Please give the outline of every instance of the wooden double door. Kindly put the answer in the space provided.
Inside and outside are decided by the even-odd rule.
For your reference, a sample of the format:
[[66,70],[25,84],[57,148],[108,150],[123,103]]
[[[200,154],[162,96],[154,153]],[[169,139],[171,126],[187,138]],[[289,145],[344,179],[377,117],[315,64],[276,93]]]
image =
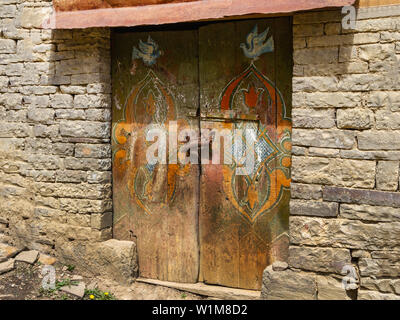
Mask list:
[[[112,139],[113,161],[114,238],[132,240],[137,244],[140,277],[179,282],[202,282],[240,288],[260,289],[263,269],[276,260],[286,260],[288,247],[289,186],[290,182],[292,45],[290,17],[211,23],[185,27],[116,30],[113,34],[112,50],[113,108],[113,124]],[[154,135],[152,129],[162,133]]]

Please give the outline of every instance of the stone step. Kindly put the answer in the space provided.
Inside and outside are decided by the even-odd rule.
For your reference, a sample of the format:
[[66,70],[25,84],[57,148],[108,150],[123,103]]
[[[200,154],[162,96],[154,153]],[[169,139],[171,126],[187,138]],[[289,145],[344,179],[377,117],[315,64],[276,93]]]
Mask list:
[[136,281],[139,282],[153,285],[157,285],[171,288],[192,293],[200,295],[219,299],[228,300],[249,300],[260,299],[260,291],[232,288],[220,286],[213,285],[209,285],[202,283],[195,283],[193,284],[164,281],[153,279],[137,278]]
[[24,263],[34,264],[37,260],[39,256],[39,252],[35,250],[32,250],[28,251],[24,251],[18,254],[15,259],[17,261],[26,262]]
[[60,290],[67,293],[75,296],[79,298],[83,298],[85,293],[85,284],[82,282],[81,282],[76,285],[64,286],[60,288]]
[[12,258],[21,251],[17,248],[3,243],[0,243],[0,263],[6,261],[10,258]]
[[5,262],[1,263],[0,264],[0,274],[2,274],[10,271],[14,269],[15,265],[14,259],[11,259]]

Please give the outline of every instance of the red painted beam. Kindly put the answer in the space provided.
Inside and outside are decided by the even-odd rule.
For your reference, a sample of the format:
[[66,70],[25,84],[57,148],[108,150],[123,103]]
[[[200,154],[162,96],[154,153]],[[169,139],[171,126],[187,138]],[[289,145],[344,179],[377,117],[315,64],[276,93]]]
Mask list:
[[98,27],[103,27],[107,26],[112,27],[124,26],[153,25],[204,20],[252,14],[270,14],[285,13],[329,7],[337,7],[354,4],[355,0],[204,0],[201,1],[153,5],[134,7],[112,8],[74,11],[68,12],[57,12],[49,19],[43,23],[43,28],[62,29]]

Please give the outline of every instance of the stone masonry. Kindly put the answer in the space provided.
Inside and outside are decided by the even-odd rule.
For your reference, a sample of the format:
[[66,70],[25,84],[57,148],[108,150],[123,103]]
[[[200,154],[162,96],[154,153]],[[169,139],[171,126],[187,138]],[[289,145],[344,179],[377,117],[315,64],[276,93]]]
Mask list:
[[[112,208],[110,130],[111,122],[110,29],[60,30],[41,30],[41,24],[51,11],[51,1],[0,0],[0,241],[20,247],[26,247],[59,257],[63,261],[83,266],[90,265],[86,260],[91,259],[90,252],[99,252],[98,244],[112,238]],[[118,247],[113,253],[109,249],[110,245],[119,246],[116,242],[107,242],[104,249],[112,254],[122,249]],[[129,257],[132,248],[123,244]]]
[[[268,299],[286,298],[321,299],[400,299],[400,204],[399,177],[400,145],[400,17],[381,17],[358,21],[355,30],[342,30],[340,10],[298,14],[294,15],[293,142],[293,175],[290,226],[290,245],[288,265],[282,263],[268,267],[264,272],[262,297]],[[41,24],[51,11],[51,1],[0,0],[0,242],[53,255],[65,263],[73,263],[97,273],[108,273],[123,281],[135,276],[137,268],[134,242],[112,240],[111,152],[110,148],[111,114],[110,35],[109,29],[41,30]],[[349,290],[344,290],[341,284],[346,267],[353,266],[357,274]]]
[[[400,133],[400,17],[381,17],[358,21],[354,30],[342,30],[340,10],[295,15],[293,28],[294,44],[293,113],[293,175],[290,224],[289,268],[280,272],[271,267],[267,268],[264,273],[263,297],[271,299],[285,298],[324,299],[400,299],[400,204],[399,181]],[[352,286],[346,292],[342,287],[343,273],[347,275],[346,265],[353,266],[356,272]]]

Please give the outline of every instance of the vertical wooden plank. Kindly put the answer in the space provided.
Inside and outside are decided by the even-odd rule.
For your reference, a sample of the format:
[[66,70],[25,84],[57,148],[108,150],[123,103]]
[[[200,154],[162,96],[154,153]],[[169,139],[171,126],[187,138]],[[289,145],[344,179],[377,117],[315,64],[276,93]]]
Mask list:
[[[223,165],[213,164],[202,164],[199,223],[200,227],[200,240],[201,246],[200,257],[200,280],[207,283],[222,284],[234,287],[238,286],[239,280],[236,272],[239,268],[239,247],[238,230],[233,230],[239,223],[234,223],[226,213],[235,209],[225,196],[223,186],[224,182]],[[235,43],[231,40],[235,38],[236,28],[234,22],[223,23],[223,29],[220,24],[211,24],[199,29],[199,62],[200,84],[200,99],[201,115],[206,116],[216,114],[220,111],[220,94],[230,76],[241,69],[242,65],[237,66]],[[224,124],[202,121],[201,128],[218,129],[224,128]],[[224,53],[232,54],[232,59],[227,59]],[[233,124],[227,124],[226,126],[230,131]]]
[[292,17],[279,17],[275,19],[275,64],[277,72],[275,78],[276,87],[280,90],[275,93],[280,94],[286,107],[277,110],[277,122],[276,137],[277,141],[282,141],[282,147],[287,153],[276,159],[276,165],[280,170],[276,176],[277,184],[282,186],[282,190],[278,190],[277,198],[282,198],[277,207],[279,214],[277,214],[274,223],[270,253],[271,257],[271,263],[275,261],[287,261],[288,255],[289,237],[288,233],[289,225],[289,209],[290,191],[289,186],[291,174],[291,134],[292,98],[293,56],[292,23]]
[[113,47],[113,186],[114,208],[114,237],[118,239],[128,239],[137,242],[140,276],[170,281],[197,282],[199,265],[197,232],[198,226],[197,213],[199,168],[195,165],[181,165],[173,163],[149,165],[146,159],[146,150],[152,143],[146,141],[146,133],[149,125],[155,125],[168,131],[171,121],[177,121],[179,127],[199,126],[188,117],[198,107],[198,87],[197,30],[146,31],[139,32],[118,32],[114,34]]

